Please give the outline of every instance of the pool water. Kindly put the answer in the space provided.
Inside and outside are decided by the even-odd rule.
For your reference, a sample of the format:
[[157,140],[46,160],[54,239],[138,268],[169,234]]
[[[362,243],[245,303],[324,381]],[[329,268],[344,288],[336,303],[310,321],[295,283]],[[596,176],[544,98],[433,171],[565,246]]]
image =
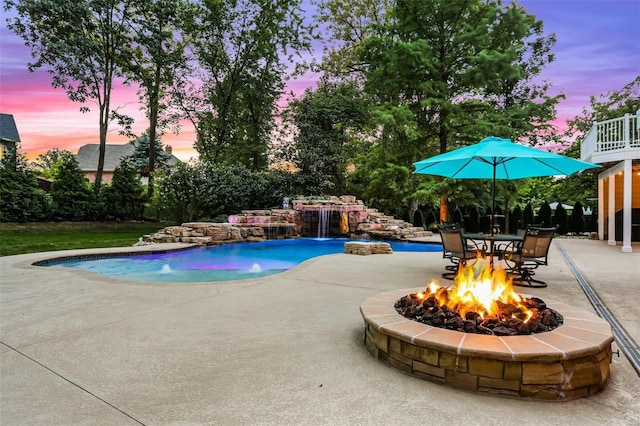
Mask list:
[[[285,240],[269,240],[264,242],[238,243],[173,252],[85,259],[74,259],[48,263],[44,266],[66,267],[92,271],[113,278],[137,281],[158,282],[200,282],[238,280],[267,276],[285,271],[311,258],[327,254],[342,253],[344,249],[344,243],[349,239],[318,239],[304,238]],[[417,252],[435,252],[443,250],[440,245],[402,242],[390,242],[392,249],[396,252],[406,251]]]

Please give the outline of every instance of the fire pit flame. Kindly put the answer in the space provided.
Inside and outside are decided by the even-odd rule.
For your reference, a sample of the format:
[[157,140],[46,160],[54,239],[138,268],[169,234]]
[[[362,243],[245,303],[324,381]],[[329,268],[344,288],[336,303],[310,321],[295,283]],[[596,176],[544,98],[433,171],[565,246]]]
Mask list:
[[430,325],[470,333],[508,335],[537,333],[551,330],[563,324],[562,316],[548,307],[541,299],[535,298],[527,299],[515,291],[512,280],[504,269],[492,267],[486,259],[479,257],[474,263],[460,267],[454,279],[455,284],[449,287],[443,287],[435,278],[430,281],[424,292],[420,292],[402,297],[395,305],[397,312],[406,317]]
[[483,258],[479,258],[472,264],[461,266],[454,279],[455,284],[449,288],[441,287],[437,280],[432,279],[427,287],[428,293],[422,295],[425,299],[431,296],[435,297],[439,305],[446,305],[449,309],[457,311],[463,318],[469,312],[476,312],[483,318],[490,315],[499,315],[500,309],[497,302],[518,307],[521,313],[527,316],[523,319],[526,323],[533,315],[530,309],[523,303],[524,299],[514,290],[512,278],[508,278],[505,270],[500,268],[491,268],[489,262]]

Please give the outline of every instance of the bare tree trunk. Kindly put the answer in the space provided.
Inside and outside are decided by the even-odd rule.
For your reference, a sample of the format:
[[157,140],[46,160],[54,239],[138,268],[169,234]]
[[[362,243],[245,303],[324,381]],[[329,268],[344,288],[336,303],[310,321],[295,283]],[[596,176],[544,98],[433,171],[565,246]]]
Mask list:
[[445,223],[449,221],[449,211],[447,199],[445,196],[441,196],[440,199],[440,223]]

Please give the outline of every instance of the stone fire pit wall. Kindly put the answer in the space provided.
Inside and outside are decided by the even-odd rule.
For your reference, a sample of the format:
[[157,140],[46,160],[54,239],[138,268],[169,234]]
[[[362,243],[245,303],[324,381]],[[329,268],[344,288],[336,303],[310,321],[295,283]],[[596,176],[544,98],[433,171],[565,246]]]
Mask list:
[[372,355],[407,373],[432,382],[472,391],[533,399],[563,401],[591,395],[603,389],[610,376],[611,346],[613,339],[610,324],[591,313],[582,311],[562,303],[546,303],[564,316],[564,324],[553,331],[525,336],[511,336],[505,337],[470,334],[433,327],[407,319],[396,312],[393,304],[401,297],[423,289],[406,289],[383,293],[365,300],[360,308],[365,324],[365,345]]

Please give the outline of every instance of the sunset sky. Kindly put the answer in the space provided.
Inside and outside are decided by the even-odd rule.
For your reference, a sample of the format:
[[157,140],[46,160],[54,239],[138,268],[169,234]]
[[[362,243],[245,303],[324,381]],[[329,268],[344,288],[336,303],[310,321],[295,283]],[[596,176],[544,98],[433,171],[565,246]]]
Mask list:
[[[556,33],[557,43],[554,49],[557,60],[545,69],[542,78],[552,83],[553,87],[549,94],[565,93],[566,99],[559,104],[557,127],[563,131],[565,121],[579,114],[583,108],[589,106],[589,96],[620,89],[640,74],[640,0],[521,0],[520,4],[544,22],[545,33]],[[69,101],[63,90],[54,90],[51,86],[51,75],[42,69],[31,74],[26,68],[31,56],[21,39],[8,30],[4,12],[0,25],[0,112],[14,115],[21,139],[21,148],[31,159],[51,148],[63,148],[76,153],[83,144],[99,142],[98,131],[97,107],[91,103],[92,112],[85,114],[79,113],[80,105]],[[140,133],[149,126],[139,107],[134,88],[118,86],[114,89],[112,106],[124,106],[123,110],[137,119],[133,131]],[[166,135],[162,143],[172,145],[175,155],[184,160],[197,155],[193,149],[194,130],[186,125],[179,135]],[[305,88],[315,86],[315,76],[307,76],[291,83],[287,89],[301,94]],[[127,142],[127,138],[118,135],[113,124],[106,143],[120,144]],[[322,48],[318,45],[316,55],[320,56]]]

